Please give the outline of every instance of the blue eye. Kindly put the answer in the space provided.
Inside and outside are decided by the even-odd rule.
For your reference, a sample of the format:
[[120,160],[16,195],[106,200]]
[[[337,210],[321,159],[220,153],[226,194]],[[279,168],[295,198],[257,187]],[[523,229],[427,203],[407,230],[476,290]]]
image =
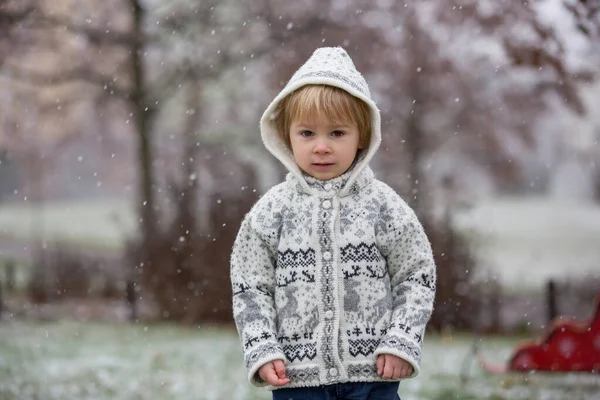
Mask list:
[[301,131],[300,134],[301,136],[308,137],[313,136],[313,133],[310,131],[304,130],[306,131]]
[[339,131],[334,131],[330,134],[335,137],[339,137],[344,136],[345,133],[342,131],[341,131],[337,130]]

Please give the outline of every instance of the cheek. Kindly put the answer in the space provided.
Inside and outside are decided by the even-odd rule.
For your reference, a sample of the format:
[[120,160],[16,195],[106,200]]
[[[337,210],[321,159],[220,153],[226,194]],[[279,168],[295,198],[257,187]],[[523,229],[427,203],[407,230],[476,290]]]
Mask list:
[[357,144],[357,148],[360,150],[364,149],[366,146],[366,140],[364,139],[359,135],[358,137]]
[[297,144],[294,140],[290,140],[289,145],[289,149],[291,152],[291,153],[295,155],[298,151],[298,146]]
[[294,158],[297,159],[301,159],[303,158],[305,153],[306,153],[301,145],[295,144],[292,143],[292,145],[290,149]]

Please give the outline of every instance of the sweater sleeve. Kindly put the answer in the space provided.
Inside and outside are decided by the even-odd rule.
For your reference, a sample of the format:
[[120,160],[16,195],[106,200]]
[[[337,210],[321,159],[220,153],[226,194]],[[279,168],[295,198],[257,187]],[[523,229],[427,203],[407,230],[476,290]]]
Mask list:
[[285,362],[285,356],[276,338],[276,317],[274,299],[275,277],[275,255],[273,233],[265,232],[260,233],[253,225],[256,210],[256,206],[243,220],[232,250],[230,271],[233,295],[233,314],[235,322],[243,348],[245,364],[248,371],[248,379],[251,384],[257,386],[266,386],[267,382],[263,381],[258,375],[258,369],[263,365],[278,358]]
[[383,202],[377,232],[380,248],[386,260],[391,283],[393,307],[391,322],[386,334],[380,343],[374,354],[392,354],[409,362],[414,369],[411,378],[417,376],[420,370],[421,348],[426,326],[432,314],[435,294],[436,278],[436,269],[430,243],[415,213],[397,194],[393,193]]

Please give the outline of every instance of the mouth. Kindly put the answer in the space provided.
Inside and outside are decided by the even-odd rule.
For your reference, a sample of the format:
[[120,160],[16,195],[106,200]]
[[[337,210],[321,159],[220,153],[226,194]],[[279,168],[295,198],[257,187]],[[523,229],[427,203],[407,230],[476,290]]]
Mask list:
[[312,165],[314,168],[321,169],[325,169],[330,167],[334,165],[334,163],[312,163]]

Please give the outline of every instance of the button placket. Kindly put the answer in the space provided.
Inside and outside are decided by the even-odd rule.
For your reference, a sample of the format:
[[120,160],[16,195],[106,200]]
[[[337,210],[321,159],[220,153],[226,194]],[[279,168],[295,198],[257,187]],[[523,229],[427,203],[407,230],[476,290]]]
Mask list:
[[[322,258],[322,271],[323,279],[322,286],[324,295],[323,299],[324,317],[324,338],[321,348],[323,359],[326,369],[329,373],[329,379],[337,378],[339,373],[336,367],[336,357],[334,352],[337,347],[334,341],[334,319],[335,315],[334,311],[336,307],[335,302],[335,294],[336,290],[334,281],[330,278],[334,270],[332,263],[333,255],[333,226],[332,219],[335,213],[331,210],[333,207],[333,199],[328,196],[319,200],[321,209],[319,221],[320,232],[321,236],[319,241]],[[329,191],[327,183],[324,188]]]

